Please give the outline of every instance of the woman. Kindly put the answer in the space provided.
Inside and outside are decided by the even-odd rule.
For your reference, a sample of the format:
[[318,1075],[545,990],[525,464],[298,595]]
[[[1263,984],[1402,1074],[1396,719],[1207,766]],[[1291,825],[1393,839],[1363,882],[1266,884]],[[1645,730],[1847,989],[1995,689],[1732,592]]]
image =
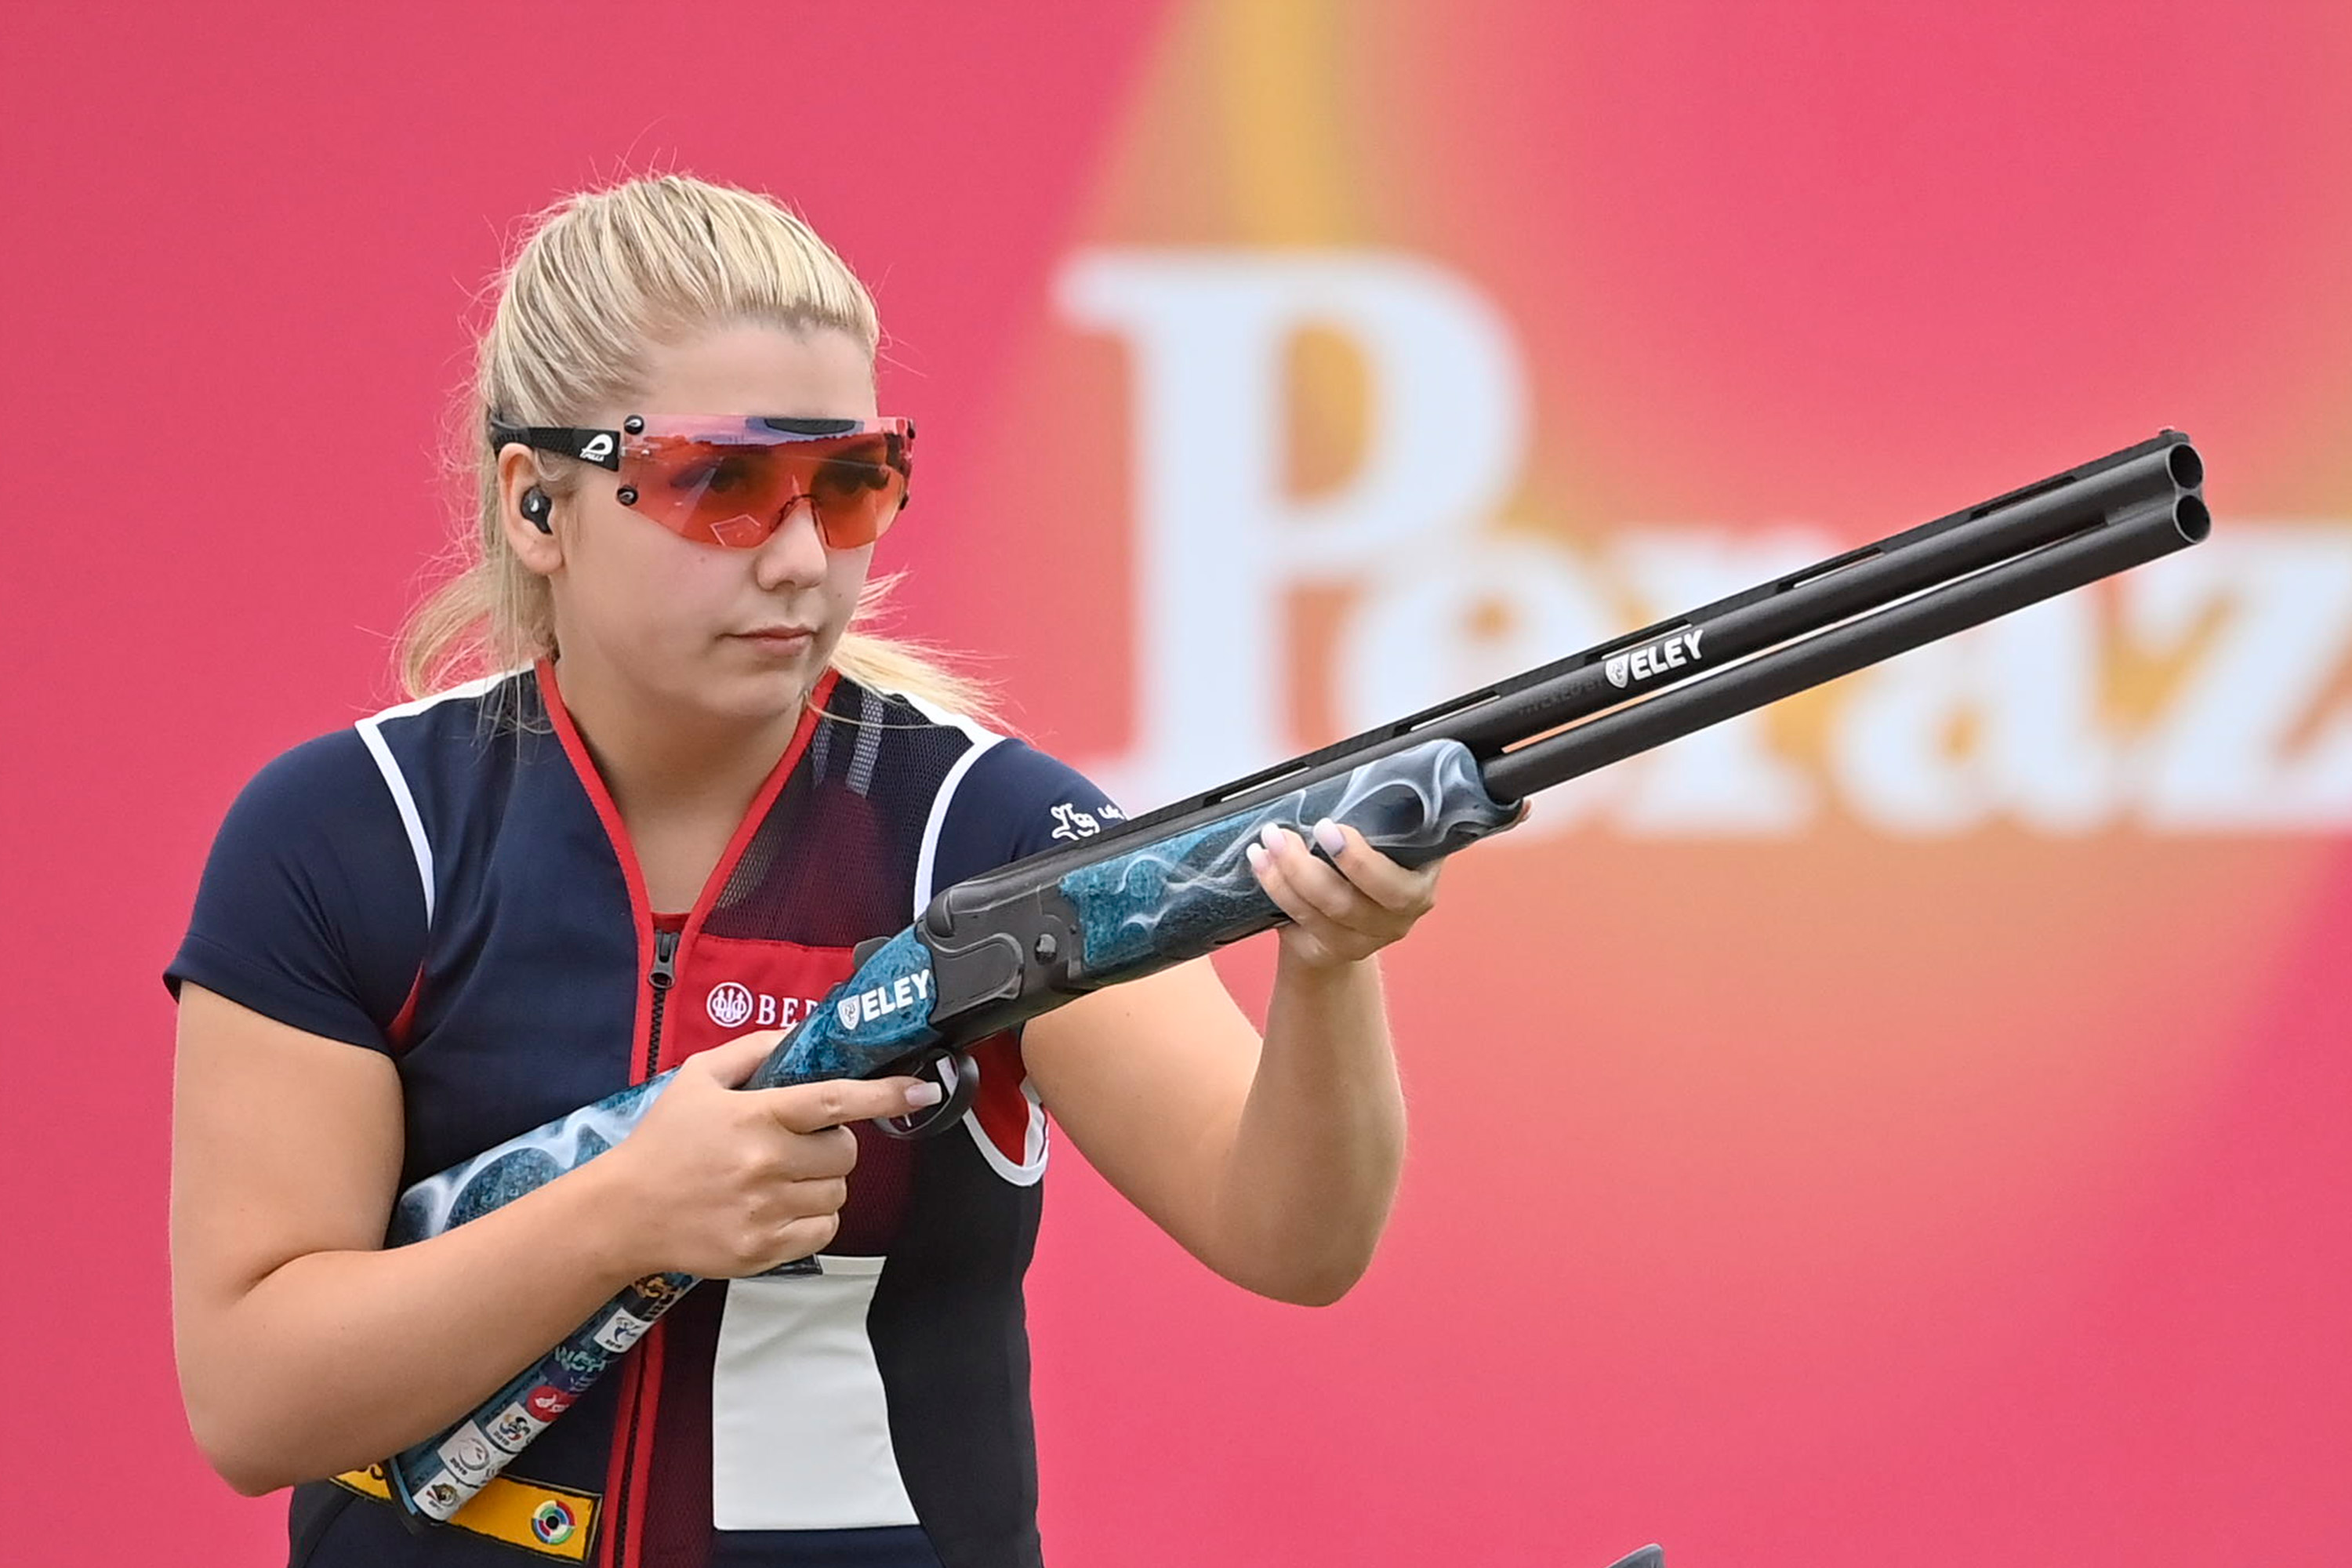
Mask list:
[[[1203,962],[1089,995],[982,1047],[978,1099],[959,1130],[909,1145],[866,1125],[938,1103],[938,1086],[907,1077],[732,1092],[797,1016],[846,973],[857,942],[902,928],[937,889],[1094,828],[1118,812],[1072,769],[979,723],[977,694],[911,649],[855,632],[877,537],[902,504],[914,433],[876,408],[874,310],[866,289],[806,226],[763,196],[673,174],[573,197],[550,211],[507,270],[467,414],[480,480],[477,563],[420,612],[405,648],[411,690],[430,690],[470,652],[494,670],[294,748],[257,773],[226,816],[168,979],[180,999],[172,1225],[175,1340],[190,1426],[210,1462],[245,1494],[289,1486],[295,1563],[510,1563],[513,1549],[600,1563],[1015,1564],[1040,1561],[1020,1282],[1036,1228],[1047,1110],[1114,1186],[1213,1270],[1255,1292],[1301,1304],[1335,1300],[1368,1265],[1399,1177],[1403,1116],[1372,957],[1432,907],[1435,870],[1407,870],[1327,823],[1328,863],[1280,833],[1250,858],[1286,924],[1263,1043]],[[369,1466],[462,1417],[629,1280],[665,1268],[709,1278],[577,1404],[542,1389],[507,1425],[537,1439],[446,1528],[408,1533]],[[625,1142],[511,1205],[415,1246],[382,1247],[392,1200],[407,1183],[680,1062],[681,1075]],[[819,1274],[751,1278],[815,1255]]]

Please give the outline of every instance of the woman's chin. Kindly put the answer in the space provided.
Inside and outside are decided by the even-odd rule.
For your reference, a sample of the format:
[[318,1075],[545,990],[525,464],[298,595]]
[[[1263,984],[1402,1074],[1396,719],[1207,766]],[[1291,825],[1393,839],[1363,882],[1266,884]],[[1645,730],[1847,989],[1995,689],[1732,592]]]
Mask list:
[[818,673],[803,660],[787,665],[774,665],[760,669],[730,671],[726,678],[711,681],[695,693],[696,704],[717,716],[749,724],[769,721],[797,711]]

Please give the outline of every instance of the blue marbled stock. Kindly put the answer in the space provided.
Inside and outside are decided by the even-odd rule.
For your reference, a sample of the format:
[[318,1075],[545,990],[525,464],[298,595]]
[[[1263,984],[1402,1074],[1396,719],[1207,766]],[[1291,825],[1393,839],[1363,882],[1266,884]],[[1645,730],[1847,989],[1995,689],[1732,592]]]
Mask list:
[[424,1239],[504,1205],[604,1152],[631,1131],[674,1076],[675,1070],[614,1093],[560,1120],[518,1136],[457,1165],[415,1183],[400,1195],[393,1215],[386,1244],[395,1246]]

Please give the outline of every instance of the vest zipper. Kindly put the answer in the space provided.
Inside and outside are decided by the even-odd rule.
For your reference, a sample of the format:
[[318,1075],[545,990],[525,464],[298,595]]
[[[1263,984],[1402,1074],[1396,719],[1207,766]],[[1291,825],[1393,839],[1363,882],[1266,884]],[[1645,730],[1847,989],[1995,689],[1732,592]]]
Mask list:
[[648,983],[653,991],[648,1037],[642,1077],[650,1079],[656,1073],[666,995],[675,981],[675,961],[682,932],[664,930],[656,931],[655,939],[656,957],[648,976]]
[[[625,1568],[627,1552],[627,1528],[642,1393],[642,1363],[629,1382],[625,1415],[625,1436],[620,1479],[610,1521],[613,1568]],[[676,979],[675,963],[682,932],[658,929],[655,934],[655,960],[646,979],[652,992],[648,1037],[641,1079],[654,1077],[657,1067],[666,996]]]

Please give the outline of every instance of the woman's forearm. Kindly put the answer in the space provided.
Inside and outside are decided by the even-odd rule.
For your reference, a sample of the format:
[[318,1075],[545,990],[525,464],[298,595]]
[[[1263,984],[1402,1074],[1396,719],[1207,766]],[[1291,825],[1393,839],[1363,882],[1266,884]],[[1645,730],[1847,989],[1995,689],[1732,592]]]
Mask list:
[[1395,1196],[1403,1153],[1404,1111],[1375,959],[1320,965],[1297,958],[1286,945],[1278,962],[1259,1064],[1222,1172],[1213,1227],[1218,1271],[1258,1292],[1300,1304],[1325,1305],[1346,1292],[1368,1267]]
[[612,1169],[607,1154],[523,1197],[431,1239],[388,1250],[317,1251],[288,1260],[205,1321],[202,1342],[179,1345],[183,1381],[194,1435],[222,1476],[247,1496],[371,1464],[445,1428],[551,1347],[645,1268],[612,1222]]

